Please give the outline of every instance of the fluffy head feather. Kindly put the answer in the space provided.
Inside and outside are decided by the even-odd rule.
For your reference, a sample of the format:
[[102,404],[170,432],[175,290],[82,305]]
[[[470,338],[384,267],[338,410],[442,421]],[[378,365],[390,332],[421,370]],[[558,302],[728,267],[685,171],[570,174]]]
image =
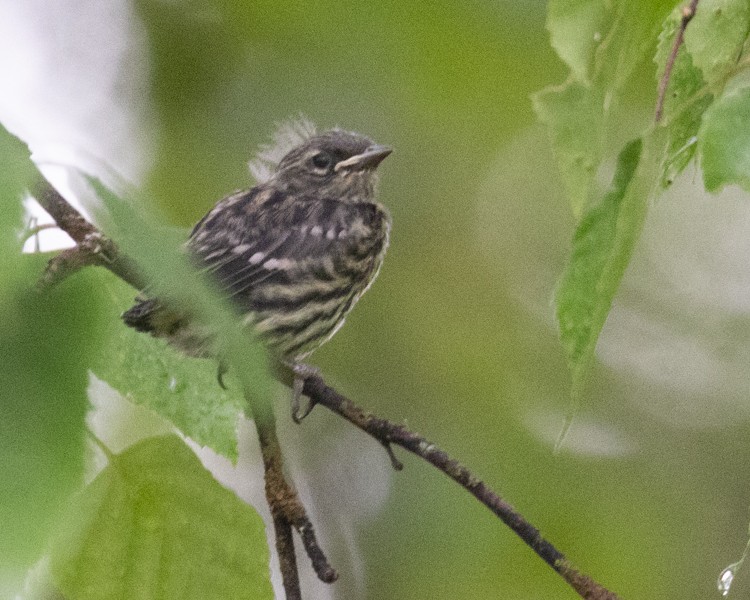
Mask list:
[[279,163],[291,150],[307,141],[316,134],[316,128],[314,124],[301,114],[300,117],[280,124],[273,136],[273,142],[262,146],[255,158],[248,162],[250,172],[259,184],[268,181],[273,175]]

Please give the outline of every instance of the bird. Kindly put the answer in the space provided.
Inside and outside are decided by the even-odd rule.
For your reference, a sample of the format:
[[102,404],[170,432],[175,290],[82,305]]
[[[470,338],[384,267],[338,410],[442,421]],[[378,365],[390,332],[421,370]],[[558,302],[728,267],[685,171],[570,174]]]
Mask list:
[[[298,423],[312,407],[302,414],[299,404],[305,379],[319,371],[303,361],[340,329],[350,311],[378,276],[389,242],[391,219],[388,209],[377,200],[378,166],[393,150],[361,134],[336,128],[318,133],[310,121],[302,120],[284,124],[276,133],[274,143],[264,147],[249,165],[258,183],[250,189],[234,192],[221,200],[194,226],[185,247],[196,267],[212,276],[220,292],[238,310],[243,326],[250,327],[265,344],[271,356],[294,370],[292,417]],[[121,316],[127,326],[164,339],[191,357],[216,357],[214,336],[157,297],[140,296],[134,305]],[[219,381],[222,386],[223,366],[219,358]]]

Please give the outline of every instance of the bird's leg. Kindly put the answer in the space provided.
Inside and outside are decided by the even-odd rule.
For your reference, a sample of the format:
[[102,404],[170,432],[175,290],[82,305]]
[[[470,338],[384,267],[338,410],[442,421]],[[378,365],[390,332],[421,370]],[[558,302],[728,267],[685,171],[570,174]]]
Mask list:
[[307,364],[294,362],[296,363],[291,364],[291,368],[294,374],[292,403],[291,404],[291,415],[294,422],[298,424],[311,412],[315,405],[314,401],[310,400],[306,408],[301,411],[300,402],[305,381],[307,378],[320,375],[320,370],[316,367]]

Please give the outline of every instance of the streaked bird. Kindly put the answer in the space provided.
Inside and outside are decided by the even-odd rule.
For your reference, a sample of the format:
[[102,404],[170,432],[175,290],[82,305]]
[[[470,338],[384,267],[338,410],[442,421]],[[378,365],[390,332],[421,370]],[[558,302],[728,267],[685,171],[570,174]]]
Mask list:
[[[208,271],[242,315],[242,322],[257,332],[275,358],[293,367],[295,373],[293,415],[299,421],[299,399],[305,377],[315,370],[301,362],[317,348],[330,339],[343,324],[348,313],[377,277],[389,242],[390,217],[386,208],[376,201],[377,167],[392,151],[389,147],[378,145],[364,135],[335,129],[318,134],[307,121],[286,125],[277,135],[275,145],[264,148],[250,166],[259,183],[251,189],[234,193],[218,202],[194,227],[186,246],[200,268]],[[215,356],[212,335],[185,315],[176,313],[158,298],[143,298],[122,315],[126,325],[165,339],[191,356]]]

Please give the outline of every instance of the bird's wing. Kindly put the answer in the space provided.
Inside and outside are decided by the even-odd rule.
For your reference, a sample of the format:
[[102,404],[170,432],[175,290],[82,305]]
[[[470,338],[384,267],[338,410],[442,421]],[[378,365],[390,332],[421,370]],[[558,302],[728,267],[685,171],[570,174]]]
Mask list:
[[221,290],[245,311],[267,310],[298,303],[304,296],[325,294],[332,296],[345,293],[362,274],[358,262],[371,253],[371,244],[366,238],[374,230],[371,209],[349,205],[333,200],[304,198],[290,203],[280,192],[255,189],[230,196],[222,201],[197,224],[187,245],[201,268],[213,274]]

